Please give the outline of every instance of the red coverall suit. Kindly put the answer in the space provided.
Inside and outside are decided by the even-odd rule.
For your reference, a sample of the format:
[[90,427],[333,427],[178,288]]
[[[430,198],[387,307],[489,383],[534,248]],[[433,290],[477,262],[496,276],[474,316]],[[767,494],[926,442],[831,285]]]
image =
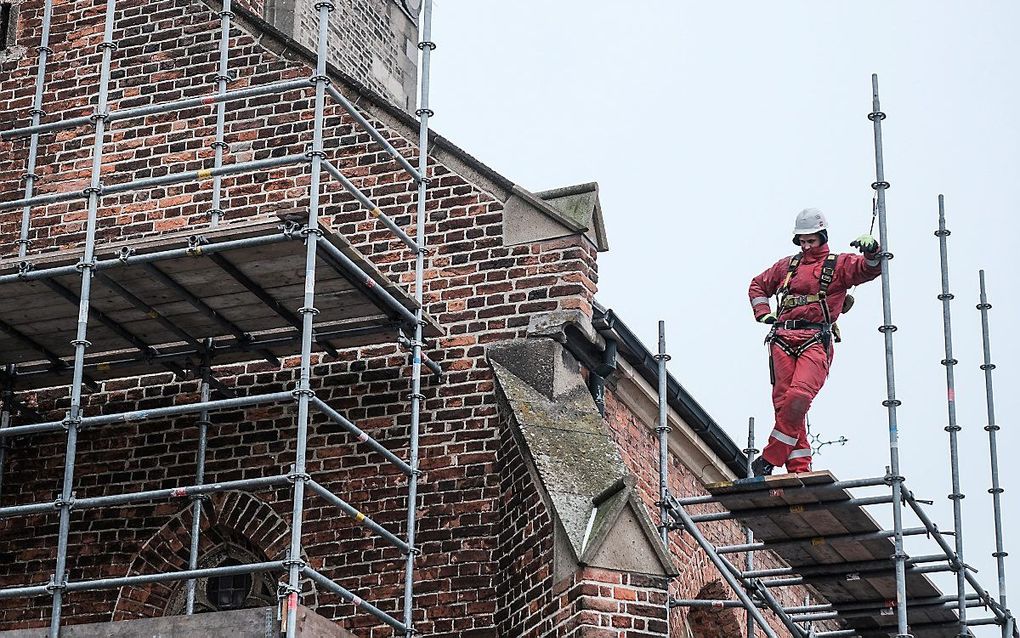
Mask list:
[[[819,392],[827,376],[833,353],[831,342],[827,351],[822,343],[815,342],[797,357],[788,353],[774,341],[769,343],[773,378],[773,402],[775,410],[775,427],[761,456],[776,468],[785,464],[789,473],[811,471],[811,445],[807,438],[806,415],[813,399]],[[881,272],[880,260],[874,255],[839,254],[835,262],[833,279],[828,288],[826,298],[831,323],[835,323],[840,314],[848,288],[875,279]],[[820,324],[825,320],[820,301],[785,309],[777,309],[779,327],[774,336],[795,350],[820,333],[817,329],[783,329],[783,321],[795,320]],[[779,291],[787,277],[791,258],[786,256],[752,280],[749,289],[750,302],[756,319],[760,319],[771,311],[768,299]],[[803,251],[800,263],[790,281],[787,295],[818,295],[823,264],[829,253],[828,244]]]

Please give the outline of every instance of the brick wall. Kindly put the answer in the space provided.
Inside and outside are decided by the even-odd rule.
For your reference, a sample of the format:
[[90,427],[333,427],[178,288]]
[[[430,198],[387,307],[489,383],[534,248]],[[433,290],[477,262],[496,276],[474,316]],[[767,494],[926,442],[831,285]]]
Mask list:
[[[590,315],[597,284],[596,249],[584,238],[576,237],[510,247],[502,246],[502,206],[497,198],[442,164],[433,164],[428,192],[428,236],[432,247],[424,290],[426,310],[448,330],[431,354],[448,371],[440,385],[426,380],[422,430],[416,624],[427,635],[467,638],[544,635],[604,637],[662,635],[665,628],[654,620],[665,600],[656,583],[635,575],[582,571],[567,581],[551,582],[552,521],[498,412],[492,374],[484,358],[485,344],[524,337],[529,315],[578,307]],[[212,93],[219,21],[215,11],[199,0],[119,1],[110,108],[123,108]],[[74,489],[78,498],[189,484],[194,471],[197,430],[192,416],[87,430],[81,434]],[[178,569],[184,564],[190,517],[188,500],[71,514],[69,577],[73,580]],[[409,421],[407,356],[392,345],[343,350],[337,358],[315,355],[313,391],[397,453],[406,456]],[[402,579],[402,555],[314,498],[307,500],[305,550],[310,565],[393,614],[398,610]],[[214,127],[213,109],[114,123],[104,145],[103,182],[111,184],[209,166]],[[309,432],[308,471],[321,483],[400,535],[404,531],[405,479],[349,436],[316,417]],[[207,482],[277,475],[294,461],[294,410],[276,406],[214,413],[209,442]],[[48,121],[89,114],[98,72],[102,2],[55,2],[51,68],[45,100]],[[296,93],[232,104],[227,116],[228,163],[306,151],[311,139],[309,95]],[[205,227],[211,196],[209,181],[104,198],[99,221],[100,241],[148,236],[175,229]],[[408,228],[415,203],[414,185],[338,109],[327,109],[325,148],[345,173],[401,225]],[[270,560],[281,557],[281,523],[290,517],[289,489],[273,489],[248,497],[225,494],[206,504],[209,530],[204,545],[236,536],[250,554]],[[44,583],[53,571],[58,516],[48,514],[0,521],[0,587]],[[413,281],[411,255],[332,182],[326,186],[324,220],[405,286]],[[64,436],[52,435],[17,441],[5,473],[3,505],[50,500],[60,489]],[[308,174],[300,167],[223,179],[227,221],[307,205]],[[161,614],[179,593],[179,584],[67,595],[65,615],[72,624]],[[197,400],[197,382],[156,374],[111,382],[85,398],[85,414],[147,408]],[[79,190],[87,183],[91,159],[92,129],[85,127],[40,138],[38,193]],[[233,88],[310,75],[307,63],[268,52],[244,26],[235,26],[231,42]],[[83,241],[85,203],[78,201],[33,210],[31,251],[56,251]],[[649,507],[654,499],[646,432],[610,394],[610,422]],[[25,122],[31,104],[34,57],[0,63],[0,130]],[[226,384],[252,393],[294,388],[298,361],[292,356],[279,368],[262,361],[219,367],[215,373]],[[305,602],[363,637],[393,635],[334,595],[309,589]],[[25,139],[0,144],[0,193],[5,200],[20,197],[28,145]],[[46,625],[49,598],[0,600],[0,629]],[[713,579],[702,555],[677,539],[672,551],[683,558],[675,591],[696,594]],[[1,256],[15,254],[21,212],[0,212]],[[21,8],[24,41],[38,42],[42,0],[27,0]],[[38,407],[56,419],[68,406],[66,387],[38,393]],[[414,130],[377,122],[398,149],[414,157]],[[695,476],[678,466],[673,471],[677,493],[697,492]],[[738,529],[723,524],[712,528],[713,539],[738,541]]]
[[[621,401],[612,389],[606,392],[606,417],[610,430],[627,466],[637,479],[636,487],[653,519],[658,521],[658,442],[656,432]],[[684,599],[731,599],[735,597],[707,556],[688,534],[672,533],[670,549],[681,574],[669,585],[673,597]],[[688,610],[680,609],[671,614],[671,636],[683,636],[684,624],[690,625],[696,638],[723,638],[739,635],[732,632],[735,626],[741,627],[739,634],[744,636],[745,616],[742,610]],[[700,468],[688,468],[671,455],[669,471],[671,493],[679,497],[707,495],[700,477]],[[715,546],[745,543],[742,527],[732,521],[719,521],[698,525],[706,538]],[[783,588],[772,592],[787,605],[801,605],[806,592],[803,588]],[[755,568],[769,568],[786,566],[778,558],[767,552],[755,552]],[[691,513],[698,514],[721,510],[715,504],[689,507]],[[745,554],[730,554],[726,557],[737,566],[744,567]],[[772,624],[782,634],[784,630],[777,621]]]
[[[409,112],[414,110],[416,99],[418,40],[417,10],[418,2],[405,2],[401,0],[337,0],[330,24],[328,58],[330,62],[355,79],[384,96],[393,104]],[[285,34],[311,50],[317,50],[318,22],[313,0],[258,0],[263,7],[253,6],[256,15],[262,15]]]

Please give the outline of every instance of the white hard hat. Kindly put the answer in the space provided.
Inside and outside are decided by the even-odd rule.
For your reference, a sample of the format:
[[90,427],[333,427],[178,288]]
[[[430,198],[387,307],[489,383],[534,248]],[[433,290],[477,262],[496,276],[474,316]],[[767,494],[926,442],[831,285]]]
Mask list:
[[823,230],[827,229],[827,221],[821,210],[814,208],[808,208],[803,210],[797,215],[793,232],[794,235],[807,235],[817,233]]

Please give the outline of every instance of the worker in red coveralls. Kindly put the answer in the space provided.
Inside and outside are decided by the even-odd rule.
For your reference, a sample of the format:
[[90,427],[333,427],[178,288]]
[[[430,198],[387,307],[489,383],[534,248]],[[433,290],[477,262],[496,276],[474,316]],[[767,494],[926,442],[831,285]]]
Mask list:
[[[879,244],[871,235],[862,235],[851,243],[862,255],[829,253],[827,223],[821,210],[809,208],[798,213],[793,232],[793,243],[801,248],[801,253],[780,260],[752,280],[749,289],[750,301],[756,321],[773,325],[765,343],[769,346],[775,423],[765,450],[751,465],[755,476],[769,475],[775,467],[785,465],[790,473],[811,472],[811,446],[807,437],[806,416],[812,401],[825,382],[833,356],[833,343],[840,340],[836,322],[841,312],[848,310],[853,301],[846,293],[851,287],[875,279],[881,272]],[[770,298],[778,295],[778,306],[775,314],[770,307]]]

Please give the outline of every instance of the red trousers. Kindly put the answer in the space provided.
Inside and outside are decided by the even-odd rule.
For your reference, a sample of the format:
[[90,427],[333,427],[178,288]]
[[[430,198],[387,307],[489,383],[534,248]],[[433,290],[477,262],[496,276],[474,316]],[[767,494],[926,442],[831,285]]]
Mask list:
[[820,343],[814,343],[797,357],[788,354],[776,344],[770,344],[773,376],[773,401],[775,412],[775,426],[762,455],[766,461],[777,467],[785,465],[789,473],[811,472],[811,445],[807,436],[806,416],[812,402],[822,387],[827,377],[831,359]]

